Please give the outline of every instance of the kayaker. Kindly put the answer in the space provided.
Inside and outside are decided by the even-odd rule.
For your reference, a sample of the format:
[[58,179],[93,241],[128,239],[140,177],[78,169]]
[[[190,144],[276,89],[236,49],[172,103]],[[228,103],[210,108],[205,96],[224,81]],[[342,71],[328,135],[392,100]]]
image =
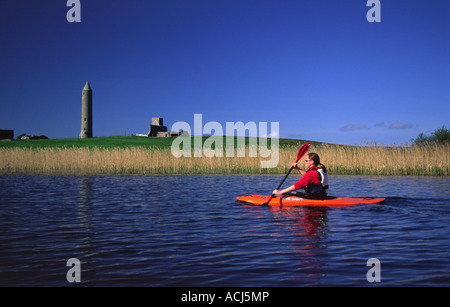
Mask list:
[[325,166],[320,163],[320,157],[315,153],[309,153],[304,161],[306,171],[299,168],[295,161],[291,166],[298,170],[303,177],[293,185],[287,188],[280,191],[275,189],[272,194],[285,194],[296,190],[303,189],[305,190],[304,198],[312,198],[321,199],[327,197],[328,183],[328,179],[327,170]]

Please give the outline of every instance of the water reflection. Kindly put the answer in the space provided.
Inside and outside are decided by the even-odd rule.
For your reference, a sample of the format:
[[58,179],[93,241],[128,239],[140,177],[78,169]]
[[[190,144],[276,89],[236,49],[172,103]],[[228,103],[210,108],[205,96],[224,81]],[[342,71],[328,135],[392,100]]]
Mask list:
[[271,206],[269,209],[276,221],[290,221],[286,224],[286,228],[291,232],[295,254],[299,261],[299,265],[297,268],[297,273],[294,279],[300,280],[306,277],[316,277],[320,276],[318,270],[326,264],[320,256],[325,251],[326,247],[325,241],[327,237],[328,229],[327,223],[328,219],[328,208],[324,207],[279,207]]
[[76,245],[73,257],[79,259],[82,264],[81,268],[82,272],[83,283],[85,284],[95,279],[95,273],[93,257],[96,253],[97,247],[95,243],[93,213],[93,203],[95,200],[92,194],[93,178],[89,176],[83,176],[78,178],[79,182],[78,207],[77,205],[80,224],[79,222],[80,227],[79,231],[81,234],[80,243]]
[[319,248],[321,242],[325,239],[327,230],[327,217],[328,209],[325,207],[300,207],[296,208],[292,207],[288,208],[277,207],[271,206],[270,211],[276,220],[285,220],[287,219],[291,221],[290,225],[292,225],[291,229],[294,233],[294,237],[297,238],[297,242],[301,242],[302,247],[306,240],[308,244],[306,246],[313,248]]

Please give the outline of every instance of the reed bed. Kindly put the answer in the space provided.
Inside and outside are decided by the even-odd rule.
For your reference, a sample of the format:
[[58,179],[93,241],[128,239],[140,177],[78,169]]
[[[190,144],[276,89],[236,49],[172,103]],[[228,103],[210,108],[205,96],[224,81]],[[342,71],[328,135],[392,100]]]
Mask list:
[[[141,147],[119,148],[45,148],[0,148],[0,174],[66,174],[81,175],[104,174],[262,174],[285,174],[296,157],[298,146],[285,146],[280,148],[278,166],[274,168],[261,168],[261,161],[267,161],[271,158],[249,157],[248,148],[245,157],[225,157],[208,157],[204,155],[200,157],[185,157],[175,158],[172,154],[170,148],[145,148]],[[308,151],[318,153],[321,158],[321,162],[327,166],[330,175],[348,175],[417,176],[449,176],[450,154],[450,144],[407,147],[409,146],[347,146],[323,144],[314,146]],[[303,158],[298,165],[303,168]]]
[[355,175],[403,176],[449,176],[450,172],[450,144],[434,144],[426,146],[345,146],[328,145],[326,143],[317,149],[317,153],[321,156],[321,160],[327,167],[330,174]]

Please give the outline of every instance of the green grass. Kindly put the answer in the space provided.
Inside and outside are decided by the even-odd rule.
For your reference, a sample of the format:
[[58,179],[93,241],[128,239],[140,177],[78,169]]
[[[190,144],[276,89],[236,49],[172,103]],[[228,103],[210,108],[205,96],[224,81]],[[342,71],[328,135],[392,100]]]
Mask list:
[[110,136],[108,137],[99,137],[87,139],[80,139],[76,138],[72,139],[55,139],[23,140],[16,140],[8,142],[0,142],[0,148],[79,148],[119,148],[142,147],[152,147],[154,146],[163,148],[171,146],[172,139],[166,138],[150,138],[131,136]]
[[[76,138],[70,139],[22,140],[17,140],[6,142],[0,142],[0,148],[31,148],[35,149],[40,148],[100,148],[108,149],[113,148],[129,148],[133,147],[150,148],[154,147],[163,149],[171,147],[174,138],[162,138],[156,137],[152,138],[133,136],[110,136],[106,137],[98,137],[87,139],[80,139]],[[279,139],[279,143],[280,147],[293,146],[297,146],[299,147],[309,141],[304,140]],[[232,137],[236,148],[238,140],[244,137]],[[218,139],[221,138],[224,146],[226,145],[226,137],[213,137]],[[202,144],[210,137],[208,136],[202,136]],[[245,144],[248,145],[250,141],[249,137],[245,137]],[[191,146],[194,147],[194,137],[191,136]],[[312,142],[315,146],[323,143],[317,142]],[[267,143],[270,145],[270,138]]]

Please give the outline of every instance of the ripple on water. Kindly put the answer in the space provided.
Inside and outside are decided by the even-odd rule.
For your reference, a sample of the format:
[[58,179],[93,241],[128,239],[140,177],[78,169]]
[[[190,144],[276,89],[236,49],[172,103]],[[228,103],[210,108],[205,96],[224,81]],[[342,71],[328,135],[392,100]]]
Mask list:
[[[382,265],[382,285],[449,286],[449,233],[450,227],[449,178],[396,178],[341,176],[332,177],[333,193],[346,196],[387,196],[386,203],[379,205],[360,205],[343,208],[313,208],[303,207],[281,208],[253,206],[237,203],[234,197],[251,193],[268,194],[280,180],[279,176],[94,176],[88,177],[66,176],[0,176],[1,235],[0,239],[1,285],[47,285],[66,286],[67,260],[74,257],[82,262],[82,285],[207,286],[284,286],[333,285],[368,286],[366,261],[370,258],[378,258]],[[284,185],[292,184],[298,178],[292,177]]]

